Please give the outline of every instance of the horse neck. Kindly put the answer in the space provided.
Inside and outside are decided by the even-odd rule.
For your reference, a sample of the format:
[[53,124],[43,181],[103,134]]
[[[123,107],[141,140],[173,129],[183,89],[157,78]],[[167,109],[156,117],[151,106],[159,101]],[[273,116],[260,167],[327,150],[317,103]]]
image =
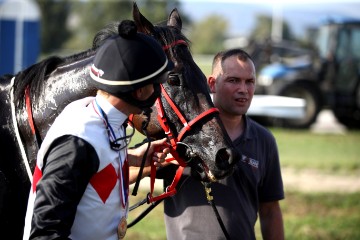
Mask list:
[[[81,60],[58,68],[50,74],[44,86],[45,87],[39,96],[37,103],[38,111],[34,111],[34,118],[41,119],[40,124],[44,122],[44,126],[50,126],[46,123],[53,123],[56,117],[69,103],[82,98],[95,95],[96,91],[95,89],[88,80],[89,69],[94,57],[91,56]],[[49,129],[42,128],[45,133]]]
[[[88,96],[95,95],[96,91],[89,83],[87,78],[89,67],[93,59],[93,55],[77,61],[57,67],[50,75],[49,75],[38,84],[42,84],[37,88],[38,92],[31,92],[31,107],[33,120],[35,125],[40,130],[40,135],[42,139],[45,137],[46,133],[58,115],[70,102]],[[28,126],[29,124],[27,114],[23,118],[26,109],[18,109],[17,111],[19,116],[18,120],[20,126]],[[31,91],[35,91],[34,85]]]

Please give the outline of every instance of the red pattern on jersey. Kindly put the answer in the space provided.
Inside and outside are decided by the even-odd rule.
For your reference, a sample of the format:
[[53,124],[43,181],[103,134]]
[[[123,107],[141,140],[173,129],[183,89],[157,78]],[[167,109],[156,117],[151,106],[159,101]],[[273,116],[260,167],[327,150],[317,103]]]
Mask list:
[[94,175],[90,180],[90,183],[96,191],[101,199],[102,199],[103,203],[105,203],[116,184],[118,178],[115,170],[112,164],[109,164],[109,165],[99,172]]

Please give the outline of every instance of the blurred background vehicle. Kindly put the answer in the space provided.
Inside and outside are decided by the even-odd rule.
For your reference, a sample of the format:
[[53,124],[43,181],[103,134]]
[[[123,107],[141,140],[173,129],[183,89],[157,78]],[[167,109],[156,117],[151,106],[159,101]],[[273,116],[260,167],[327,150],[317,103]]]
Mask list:
[[[318,29],[314,49],[300,49],[285,43],[280,42],[274,45],[270,41],[254,49],[252,53],[259,65],[264,67],[259,71],[256,94],[274,95],[300,98],[305,100],[305,113],[303,118],[297,119],[281,118],[273,117],[259,120],[268,122],[280,126],[294,128],[307,128],[314,123],[320,111],[326,108],[332,110],[339,122],[350,128],[360,128],[360,19],[340,18],[327,19]],[[264,49],[268,49],[269,54],[264,57],[265,52]],[[268,65],[263,61],[273,62]]]

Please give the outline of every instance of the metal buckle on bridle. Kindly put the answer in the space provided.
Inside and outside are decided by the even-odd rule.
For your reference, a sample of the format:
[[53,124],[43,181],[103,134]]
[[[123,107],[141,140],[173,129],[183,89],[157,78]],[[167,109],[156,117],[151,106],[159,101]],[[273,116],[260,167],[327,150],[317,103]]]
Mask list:
[[[195,152],[192,150],[191,146],[183,142],[180,142],[180,141],[176,143],[177,147],[177,151],[179,152],[179,146],[184,146],[186,149],[184,150],[185,152],[184,157],[182,158],[186,165],[188,165],[196,156]],[[191,151],[187,151],[187,149],[191,149],[189,150]]]

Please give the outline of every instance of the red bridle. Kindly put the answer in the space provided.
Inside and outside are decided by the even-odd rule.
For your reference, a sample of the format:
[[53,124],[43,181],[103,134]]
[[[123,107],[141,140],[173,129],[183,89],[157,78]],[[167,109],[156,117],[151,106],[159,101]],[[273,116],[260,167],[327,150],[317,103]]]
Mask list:
[[165,114],[164,107],[159,97],[156,101],[155,104],[157,111],[157,119],[168,138],[170,142],[170,153],[172,154],[173,158],[166,160],[169,161],[176,160],[180,165],[170,186],[168,186],[165,192],[157,197],[153,197],[152,194],[154,190],[154,187],[156,175],[156,168],[153,163],[151,166],[150,183],[150,192],[148,196],[148,203],[152,203],[167,197],[172,196],[176,193],[176,186],[180,179],[184,169],[186,163],[178,154],[176,150],[178,141],[179,143],[185,134],[190,131],[192,127],[201,120],[211,114],[220,112],[217,108],[211,108],[203,112],[196,117],[192,120],[188,122],[175,104],[162,85],[161,86],[161,90],[162,94],[183,125],[183,127],[176,138],[168,124]]
[[27,111],[29,124],[31,129],[32,134],[35,135],[35,126],[33,118],[31,103],[30,90],[30,86],[28,85],[25,89],[25,106]]
[[184,40],[180,40],[182,39],[178,40],[177,40],[167,45],[163,46],[163,50],[165,51],[177,45],[182,44],[187,46],[188,45],[186,41]]

